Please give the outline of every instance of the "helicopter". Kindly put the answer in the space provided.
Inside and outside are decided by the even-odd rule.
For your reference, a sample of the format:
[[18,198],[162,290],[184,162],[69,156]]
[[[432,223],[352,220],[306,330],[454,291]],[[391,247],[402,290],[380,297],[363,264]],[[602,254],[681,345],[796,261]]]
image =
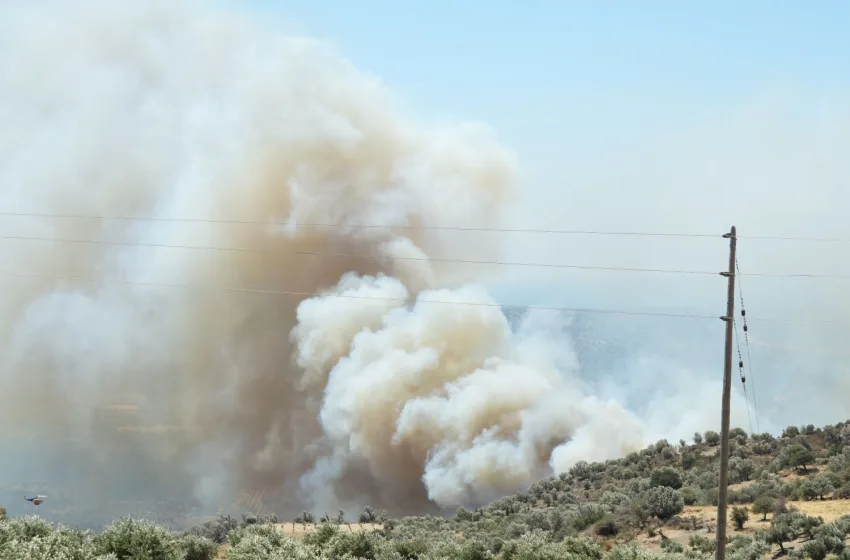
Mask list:
[[31,498],[24,495],[24,499],[31,502],[37,507],[42,503],[43,503],[45,498],[47,498],[47,496],[43,495],[37,495]]

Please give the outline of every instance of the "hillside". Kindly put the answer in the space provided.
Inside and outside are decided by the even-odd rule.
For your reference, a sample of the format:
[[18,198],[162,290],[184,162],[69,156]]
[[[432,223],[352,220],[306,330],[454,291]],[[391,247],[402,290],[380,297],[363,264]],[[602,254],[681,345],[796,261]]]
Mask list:
[[[505,497],[472,511],[460,507],[451,519],[430,516],[390,519],[366,507],[353,526],[342,518],[315,523],[310,513],[280,525],[275,517],[262,519],[246,513],[241,523],[227,516],[190,529],[186,537],[170,533],[175,541],[224,545],[216,553],[234,560],[261,558],[337,558],[347,555],[372,559],[456,558],[470,560],[498,557],[504,560],[542,558],[630,558],[660,556],[671,558],[701,558],[713,555],[718,473],[718,434],[695,434],[693,441],[672,444],[664,440],[618,460],[591,464],[580,462],[560,476],[542,480],[524,492]],[[831,555],[850,560],[850,549],[844,550],[850,528],[850,422],[824,427],[787,428],[779,438],[766,434],[749,436],[741,429],[732,430],[729,491],[729,559],[750,560],[789,553],[795,557],[822,560]],[[0,523],[0,547],[10,546],[13,524],[21,530],[25,521]],[[121,530],[133,532],[120,523],[105,532]],[[161,556],[165,559],[191,556],[175,544],[183,556]]]
[[[670,443],[665,440],[618,460],[591,464],[579,462],[566,473],[534,484],[528,491],[498,500],[473,512],[459,509],[453,522],[467,536],[477,536],[485,540],[512,538],[533,530],[541,530],[558,540],[568,535],[587,533],[617,541],[627,540],[653,528],[686,526],[697,512],[706,513],[706,506],[716,506],[719,469],[719,436],[714,431],[695,435],[693,442]],[[796,506],[802,510],[815,504],[823,506],[848,503],[840,500],[850,498],[850,423],[823,427],[787,428],[779,439],[766,434],[750,437],[741,429],[733,429],[730,445],[729,503],[750,508],[758,501],[757,510],[761,511],[770,506],[768,515]],[[401,521],[396,532],[411,528],[446,527],[449,522],[430,519],[408,518]],[[714,521],[713,513],[703,522],[709,530]]]

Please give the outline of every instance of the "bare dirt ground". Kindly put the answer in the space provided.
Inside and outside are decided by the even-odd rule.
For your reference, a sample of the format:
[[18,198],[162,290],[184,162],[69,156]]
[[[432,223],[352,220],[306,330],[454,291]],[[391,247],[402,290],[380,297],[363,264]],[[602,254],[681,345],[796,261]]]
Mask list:
[[[686,506],[680,515],[682,519],[687,519],[691,516],[697,520],[698,530],[662,528],[663,535],[681,544],[687,548],[690,536],[694,534],[700,534],[709,538],[714,538],[713,530],[716,525],[716,516],[717,510],[715,506]],[[850,500],[826,500],[822,501],[787,501],[788,508],[792,506],[802,513],[816,517],[822,517],[825,522],[830,522],[842,516],[850,514]],[[750,513],[750,518],[741,531],[735,530],[731,522],[727,523],[727,534],[731,537],[738,535],[744,535],[752,537],[755,531],[769,527],[771,517],[770,513],[764,521],[763,516]],[[661,536],[650,537],[645,532],[636,539],[643,545],[656,550],[660,549]],[[712,532],[708,533],[708,527],[712,527]],[[790,548],[794,547],[796,543],[790,543]],[[729,510],[731,519],[731,508],[735,506],[730,506]]]
[[[275,527],[288,537],[299,538],[315,529],[316,524],[304,524],[288,522],[276,524]],[[380,530],[384,527],[380,524],[362,523],[340,524],[340,530],[348,532],[373,531]]]
[[[786,502],[789,507],[793,506],[806,515],[823,517],[825,522],[830,522],[844,515],[850,514],[850,500],[818,500],[812,501]],[[692,515],[705,518],[706,521],[714,525],[716,520],[716,506],[686,506],[681,516]],[[762,516],[751,513],[751,518],[744,527],[770,523],[771,514],[767,516],[767,522],[761,522]],[[732,526],[730,522],[729,526],[730,530]]]

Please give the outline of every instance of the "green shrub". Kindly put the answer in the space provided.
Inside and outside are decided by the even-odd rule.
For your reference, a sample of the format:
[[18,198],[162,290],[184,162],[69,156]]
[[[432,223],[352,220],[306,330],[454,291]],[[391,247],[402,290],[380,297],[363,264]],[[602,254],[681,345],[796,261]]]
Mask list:
[[178,548],[183,555],[183,560],[213,560],[216,556],[219,547],[218,544],[209,539],[195,535],[185,535],[179,539]]
[[187,533],[203,537],[208,539],[218,544],[225,543],[230,532],[238,527],[238,523],[235,518],[229,515],[222,515],[219,519],[208,521],[200,525],[191,528]]
[[682,500],[685,505],[694,505],[700,503],[704,498],[702,491],[698,488],[691,486],[685,487],[679,490],[679,494]]
[[665,486],[659,486],[648,490],[646,497],[646,506],[650,515],[657,517],[662,520],[667,520],[681,512],[684,506],[682,499],[677,491]]
[[570,555],[581,558],[585,560],[601,560],[603,555],[602,550],[597,542],[592,539],[587,537],[566,537],[560,544],[560,548],[567,555],[564,557],[570,557]]
[[694,534],[689,537],[689,545],[692,550],[705,554],[710,554],[714,552],[716,547],[716,541],[713,539],[709,539],[702,535]]
[[329,524],[322,524],[318,526],[311,532],[304,536],[305,537],[301,540],[307,545],[322,547],[326,546],[339,532],[339,528],[337,526]]
[[745,524],[749,519],[749,514],[748,510],[744,507],[737,506],[732,508],[731,517],[734,525],[737,530],[742,530]]
[[594,531],[598,536],[612,537],[617,535],[620,531],[620,527],[615,518],[611,515],[607,515],[595,524]]
[[680,474],[670,467],[666,467],[653,471],[650,478],[650,486],[653,487],[664,486],[675,489],[678,489],[682,487],[682,482]]
[[577,531],[581,531],[603,519],[607,514],[604,508],[599,506],[598,504],[583,504],[578,510],[572,524]]
[[259,525],[254,524],[241,527],[231,532],[228,537],[228,542],[234,547],[238,545],[241,541],[249,536],[257,536],[267,540],[275,547],[281,546],[285,537],[274,527],[270,525]]
[[[340,558],[348,556],[359,559],[374,560],[377,554],[379,547],[378,537],[373,533],[362,531],[351,533],[339,532],[328,542],[325,548],[331,557],[336,558]],[[483,543],[480,543],[483,548]]]
[[648,550],[640,547],[635,542],[631,542],[612,548],[605,556],[605,560],[654,560],[658,558],[655,554]]
[[787,452],[787,459],[790,465],[791,466],[795,467],[802,472],[806,472],[808,467],[815,462],[815,456],[810,449],[798,444],[797,444],[790,447]]
[[668,553],[672,553],[676,554],[684,552],[684,547],[679,543],[670,539],[663,539],[660,544],[661,549]]
[[[484,543],[477,539],[468,539],[462,545],[459,552],[456,556],[457,560],[487,560],[492,558],[492,554]],[[366,557],[367,556],[355,556],[357,558],[367,558],[370,560],[375,557],[374,555]],[[368,553],[373,554],[371,550]]]
[[800,550],[802,557],[812,560],[824,560],[829,552],[829,551],[825,544],[820,539],[814,539],[803,544]]
[[29,541],[38,537],[44,538],[50,535],[53,531],[53,526],[42,518],[35,516],[24,516],[14,518],[4,521],[0,527],[0,546],[13,540],[22,541]]
[[279,558],[279,547],[264,536],[254,533],[246,533],[239,538],[237,544],[233,544],[227,549],[226,556],[226,560],[259,560],[257,559],[271,560]]
[[727,557],[731,560],[762,560],[770,551],[770,546],[764,542],[759,540],[754,540],[741,536],[732,539],[727,549],[728,553]]
[[42,519],[32,516],[0,521],[0,557],[4,560],[88,560],[94,557],[94,551],[88,533],[66,527],[59,526],[54,529],[52,525]]
[[97,554],[104,555],[112,553],[120,560],[134,560],[139,557],[148,560],[181,560],[177,539],[174,533],[163,527],[144,520],[122,518],[112,523],[99,535],[94,538],[94,544]]
[[[393,541],[393,547],[398,554],[403,558],[409,560],[417,560],[428,552],[429,548],[428,542],[422,537],[416,537],[412,538]],[[502,540],[497,545],[493,543],[498,549],[493,551],[497,554],[503,545]],[[491,550],[495,547],[491,544]]]
[[767,514],[772,512],[775,506],[775,501],[770,495],[763,494],[756,499],[752,506],[753,513],[764,515],[762,520],[767,520]]

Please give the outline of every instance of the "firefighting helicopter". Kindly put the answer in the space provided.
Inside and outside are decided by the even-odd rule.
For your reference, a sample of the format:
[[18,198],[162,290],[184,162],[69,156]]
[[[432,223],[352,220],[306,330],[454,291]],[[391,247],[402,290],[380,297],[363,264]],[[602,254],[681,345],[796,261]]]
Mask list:
[[43,495],[37,495],[31,498],[24,495],[24,499],[30,502],[31,502],[37,507],[42,503],[43,503],[45,498],[47,498],[47,496]]

